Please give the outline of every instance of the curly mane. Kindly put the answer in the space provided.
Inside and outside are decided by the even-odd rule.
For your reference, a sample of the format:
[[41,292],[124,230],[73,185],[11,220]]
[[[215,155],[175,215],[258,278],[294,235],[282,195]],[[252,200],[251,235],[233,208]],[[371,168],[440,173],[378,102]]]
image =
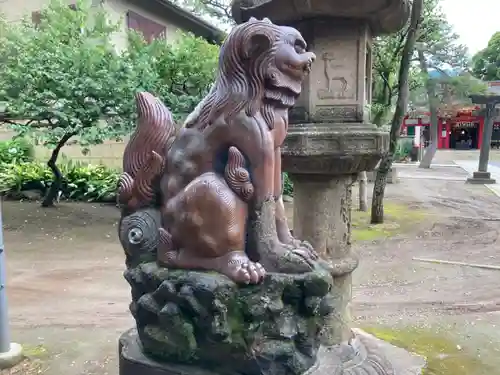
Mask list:
[[[184,126],[201,130],[208,126],[223,114],[226,121],[233,117],[244,109],[247,116],[253,116],[260,110],[267,125],[272,129],[274,122],[274,111],[272,105],[263,101],[266,95],[265,84],[265,76],[274,54],[277,40],[280,34],[279,27],[273,24],[267,19],[261,20],[251,19],[250,21],[233,28],[223,44],[220,51],[218,69],[215,82],[207,95],[198,105],[185,121]],[[262,44],[269,43],[269,48],[250,58],[255,46],[259,47],[257,38],[263,38],[268,39]]]

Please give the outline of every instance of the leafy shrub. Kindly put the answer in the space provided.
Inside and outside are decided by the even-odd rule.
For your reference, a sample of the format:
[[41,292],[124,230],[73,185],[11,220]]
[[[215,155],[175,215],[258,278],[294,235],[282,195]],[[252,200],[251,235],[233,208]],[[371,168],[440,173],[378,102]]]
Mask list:
[[289,177],[287,173],[283,173],[283,195],[293,196],[293,184]]
[[409,157],[411,152],[412,152],[413,147],[413,143],[412,138],[400,138],[398,141],[397,147],[394,156],[394,161],[401,161]]
[[26,162],[34,160],[34,148],[32,144],[27,140],[23,138],[19,138],[11,140],[0,142],[0,164],[4,164],[20,162]]
[[[63,196],[67,199],[79,201],[112,201],[115,197],[115,192],[119,176],[119,171],[100,165],[85,164],[68,161],[61,163],[60,169],[64,177],[63,192]],[[44,163],[33,161],[31,162],[26,162],[6,164],[0,169],[0,192],[11,197],[18,197],[21,191],[30,190],[37,190],[44,194],[51,184],[53,176],[51,171]]]
[[[69,160],[63,160],[59,168],[64,177],[62,192],[62,197],[69,200],[89,202],[110,202],[115,201],[117,184],[120,175],[120,171],[101,165],[86,164]],[[0,193],[10,198],[20,198],[23,191],[39,191],[43,196],[52,183],[52,172],[45,163],[37,161],[21,161],[19,162],[7,163],[0,165]],[[284,172],[284,194],[293,196],[293,185],[287,174]],[[0,141],[0,149],[4,144]]]

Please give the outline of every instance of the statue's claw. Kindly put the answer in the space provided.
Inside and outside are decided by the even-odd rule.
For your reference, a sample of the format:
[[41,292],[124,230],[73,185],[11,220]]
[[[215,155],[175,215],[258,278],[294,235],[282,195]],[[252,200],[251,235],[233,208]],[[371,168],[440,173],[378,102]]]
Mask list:
[[318,259],[318,255],[317,253],[309,242],[305,241],[303,241],[293,238],[291,242],[290,241],[290,246],[291,246],[302,251],[307,253],[307,257],[313,260],[317,260]]

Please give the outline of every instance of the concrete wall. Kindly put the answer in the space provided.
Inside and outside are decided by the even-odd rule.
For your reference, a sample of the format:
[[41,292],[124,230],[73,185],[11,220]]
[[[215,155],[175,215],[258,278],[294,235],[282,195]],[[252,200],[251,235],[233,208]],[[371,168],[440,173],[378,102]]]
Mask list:
[[[94,164],[103,164],[115,168],[121,168],[123,152],[126,145],[127,139],[122,142],[106,141],[104,144],[92,146],[89,153],[85,155],[82,154],[80,145],[67,145],[63,147],[61,154],[73,160]],[[51,150],[39,145],[35,145],[35,154],[38,159],[47,161],[50,156]],[[0,141],[10,140],[16,134],[7,128],[0,128]]]

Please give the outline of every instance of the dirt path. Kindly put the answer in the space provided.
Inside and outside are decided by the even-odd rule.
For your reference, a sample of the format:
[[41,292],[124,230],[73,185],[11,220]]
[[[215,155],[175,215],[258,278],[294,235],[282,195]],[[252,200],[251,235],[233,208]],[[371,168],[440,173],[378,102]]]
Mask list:
[[[414,177],[403,181],[398,187],[391,186],[389,194],[391,201],[399,201],[414,207],[424,207],[430,215],[420,230],[374,244],[365,243],[356,244],[357,251],[362,254],[360,268],[354,273],[353,308],[357,324],[363,327],[396,327],[404,331],[423,332],[427,335],[450,337],[470,358],[479,360],[481,365],[471,367],[474,372],[462,372],[473,375],[486,375],[500,364],[500,290],[496,287],[500,282],[500,272],[475,268],[415,262],[412,257],[429,258],[475,263],[500,265],[499,242],[500,220],[500,199],[484,186],[467,185],[462,182],[444,180],[449,177],[464,178],[464,171],[458,168],[436,168],[430,171],[409,168],[403,172]],[[418,177],[424,174],[432,174],[437,179],[423,180]],[[443,371],[435,374],[456,374]],[[407,337],[406,341],[416,338]]]
[[[129,289],[122,277],[124,262],[121,249],[116,240],[117,211],[114,207],[85,204],[62,204],[56,209],[42,210],[34,203],[7,202],[3,205],[8,273],[8,287],[12,333],[15,340],[25,345],[29,353],[40,358],[42,367],[33,372],[51,375],[117,375],[116,348],[118,335],[133,324],[128,312]],[[416,179],[403,179],[399,185],[390,185],[387,194],[390,201],[428,210],[428,220],[412,232],[398,237],[372,243],[357,243],[354,248],[361,254],[361,265],[354,275],[353,308],[356,324],[363,327],[385,326],[408,327],[424,327],[444,330],[455,335],[464,349],[471,350],[491,364],[500,365],[499,345],[500,325],[500,272],[413,262],[412,256],[426,257],[500,265],[498,237],[500,221],[484,221],[483,218],[500,217],[500,199],[482,186],[466,185],[459,181]],[[459,176],[463,171],[451,167],[446,173]],[[424,172],[442,175],[444,171],[432,170]],[[26,369],[18,374],[31,375]],[[424,173],[411,170],[407,173]]]

